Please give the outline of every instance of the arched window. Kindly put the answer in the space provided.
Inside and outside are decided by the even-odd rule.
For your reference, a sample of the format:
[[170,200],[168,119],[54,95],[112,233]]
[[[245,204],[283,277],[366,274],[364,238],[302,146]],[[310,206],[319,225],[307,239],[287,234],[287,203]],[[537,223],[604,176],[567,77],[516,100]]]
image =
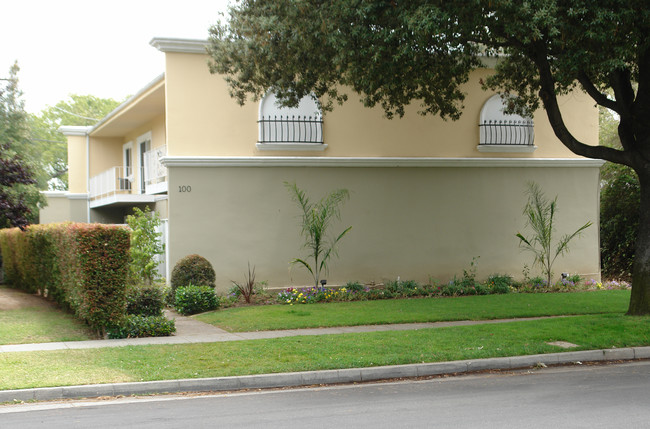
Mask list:
[[277,99],[275,93],[268,93],[260,102],[258,123],[259,127],[258,147],[265,144],[294,144],[302,146],[306,144],[323,145],[322,114],[316,102],[311,96],[307,96],[302,99],[297,107],[290,108],[277,105]]
[[479,151],[531,151],[535,149],[534,142],[534,124],[532,118],[524,117],[514,114],[508,114],[504,113],[505,104],[500,95],[494,95],[486,101],[481,111],[479,127],[480,131]]

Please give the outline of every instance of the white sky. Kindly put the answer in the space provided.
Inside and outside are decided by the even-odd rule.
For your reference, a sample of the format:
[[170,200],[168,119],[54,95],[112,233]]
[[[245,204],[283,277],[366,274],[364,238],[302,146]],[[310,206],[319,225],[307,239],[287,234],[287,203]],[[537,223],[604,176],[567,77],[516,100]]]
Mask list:
[[148,44],[153,37],[172,37],[198,39],[207,39],[209,27],[220,19],[219,12],[226,12],[227,0],[113,0],[109,1],[85,0],[0,0],[0,10],[3,16],[0,32],[0,78],[6,77],[13,62],[17,60],[21,69],[18,75],[26,110],[32,114],[67,98],[70,94],[89,95],[120,100],[135,93],[164,71],[164,54]]

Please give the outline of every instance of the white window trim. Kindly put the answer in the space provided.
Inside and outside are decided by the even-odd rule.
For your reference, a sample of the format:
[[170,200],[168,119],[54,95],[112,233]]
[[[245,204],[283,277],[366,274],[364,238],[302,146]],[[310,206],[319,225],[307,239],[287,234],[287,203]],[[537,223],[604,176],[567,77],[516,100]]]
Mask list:
[[262,151],[323,151],[329,146],[324,143],[274,143],[268,142],[266,143],[256,143],[257,150]]
[[[123,145],[122,154],[122,166],[124,170],[126,178],[132,182],[133,182],[133,173],[134,167],[133,163],[134,159],[133,154],[133,141],[129,141]],[[127,162],[126,161],[126,150],[130,148],[131,154],[131,166],[132,170],[130,175],[126,175]]]
[[152,133],[153,132],[149,131],[137,137],[135,146],[136,158],[137,162],[134,166],[134,170],[137,170],[137,175],[134,175],[135,181],[137,185],[134,187],[138,193],[144,193],[145,189],[142,189],[143,178],[141,177],[143,173],[141,166],[143,162],[141,153],[140,148],[141,143],[149,141],[149,151],[153,145],[152,138]]
[[491,153],[504,153],[508,152],[513,153],[530,153],[534,152],[538,147],[534,145],[508,145],[486,144],[479,144],[476,149],[480,152]]

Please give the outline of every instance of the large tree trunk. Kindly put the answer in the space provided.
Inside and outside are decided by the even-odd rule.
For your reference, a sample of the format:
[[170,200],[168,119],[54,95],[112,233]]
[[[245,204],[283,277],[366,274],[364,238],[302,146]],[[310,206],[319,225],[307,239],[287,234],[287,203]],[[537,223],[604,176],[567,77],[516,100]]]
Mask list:
[[632,288],[631,297],[627,315],[646,315],[650,314],[650,171],[646,170],[642,171],[638,171],[640,186],[640,208],[639,229],[637,234],[636,243],[635,257],[633,269]]

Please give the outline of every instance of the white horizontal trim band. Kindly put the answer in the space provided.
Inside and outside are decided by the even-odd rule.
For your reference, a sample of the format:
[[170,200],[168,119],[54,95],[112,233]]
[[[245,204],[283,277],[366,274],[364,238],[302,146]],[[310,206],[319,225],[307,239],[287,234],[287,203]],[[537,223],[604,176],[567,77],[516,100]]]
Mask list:
[[263,156],[251,157],[214,157],[166,156],[160,160],[166,167],[601,167],[605,161],[582,158],[536,158],[532,159],[512,158],[460,158],[390,157],[270,157]]

